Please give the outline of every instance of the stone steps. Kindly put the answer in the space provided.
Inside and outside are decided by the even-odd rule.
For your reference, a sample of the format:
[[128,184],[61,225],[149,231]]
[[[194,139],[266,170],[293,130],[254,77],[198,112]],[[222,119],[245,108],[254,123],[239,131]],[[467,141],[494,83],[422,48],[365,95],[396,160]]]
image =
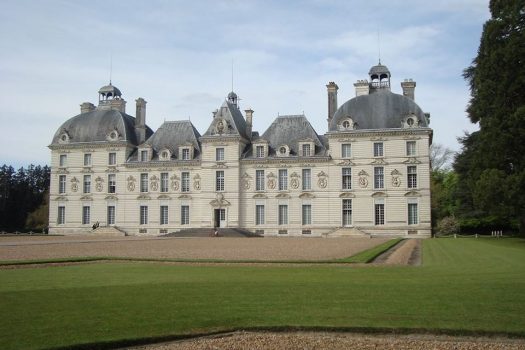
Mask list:
[[122,237],[127,236],[126,232],[117,228],[118,227],[112,226],[101,226],[91,231],[94,235],[98,236],[109,237]]
[[360,230],[356,227],[343,227],[329,233],[327,236],[328,238],[333,237],[355,237],[357,238],[370,237],[370,235]]

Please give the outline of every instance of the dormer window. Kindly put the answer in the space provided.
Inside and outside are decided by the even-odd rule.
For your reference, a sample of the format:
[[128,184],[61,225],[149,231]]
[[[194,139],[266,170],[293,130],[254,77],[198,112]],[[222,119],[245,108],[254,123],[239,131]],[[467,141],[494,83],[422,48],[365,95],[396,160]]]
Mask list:
[[141,150],[140,153],[140,161],[143,162],[149,161],[149,154],[148,150]]
[[186,146],[180,147],[179,152],[179,158],[182,160],[189,160],[193,159],[193,147],[188,145],[189,146]]
[[356,125],[350,117],[346,117],[348,118],[343,119],[339,125],[341,131],[342,130],[344,131],[349,130],[354,130],[354,129]]
[[182,152],[182,160],[189,160],[190,158],[190,154],[189,149],[183,149]]
[[116,130],[112,130],[107,136],[107,140],[110,141],[117,141],[119,136],[118,132]]
[[416,116],[414,115],[409,115],[403,119],[402,123],[402,127],[405,128],[411,128],[418,127],[420,122]]
[[58,142],[62,144],[67,143],[69,143],[70,139],[69,135],[65,129],[59,137]]
[[307,139],[306,140],[300,141],[299,144],[299,155],[303,157],[309,157],[314,155],[315,153],[315,144],[313,140]]
[[267,141],[260,139],[259,138],[252,146],[252,150],[254,157],[259,158],[263,158],[267,156],[268,154],[268,146]]
[[165,161],[170,160],[171,156],[171,152],[167,149],[162,149],[159,155],[159,159]]
[[307,157],[311,155],[311,145],[309,144],[303,144],[302,147],[302,156]]
[[289,155],[289,147],[286,145],[282,145],[278,147],[277,151],[277,155],[281,157],[285,157]]
[[265,155],[264,146],[260,145],[257,145],[256,148],[256,157],[259,158],[263,158]]
[[84,166],[91,166],[91,153],[85,153],[84,156]]

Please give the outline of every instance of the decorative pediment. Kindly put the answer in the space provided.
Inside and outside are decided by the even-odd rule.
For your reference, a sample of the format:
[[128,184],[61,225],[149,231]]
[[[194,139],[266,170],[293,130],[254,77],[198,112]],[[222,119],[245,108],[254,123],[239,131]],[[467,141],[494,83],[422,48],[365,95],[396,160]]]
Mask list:
[[414,190],[412,190],[410,191],[405,193],[404,196],[407,197],[420,197],[421,195],[418,191]]
[[387,194],[384,192],[378,191],[380,192],[375,192],[370,196],[373,197],[387,197]]
[[389,164],[382,158],[379,158],[375,159],[375,160],[371,162],[371,164],[378,165],[384,165]]
[[396,176],[398,176],[402,174],[396,169],[394,169],[391,173],[391,175]]
[[328,177],[328,175],[323,171],[322,171],[316,175],[319,177]]
[[264,139],[260,138],[254,141],[252,141],[252,144],[256,145],[259,144],[267,144],[270,142]]
[[421,164],[421,160],[420,162],[417,158],[413,157],[411,157],[409,158],[402,163],[407,164]]
[[294,172],[289,176],[292,178],[299,178],[300,176],[296,173],[298,172]]
[[58,201],[68,201],[67,197],[65,196],[58,196],[53,200]]
[[94,199],[89,195],[85,195],[79,198],[81,199],[79,200],[84,201],[91,201]]
[[110,200],[116,200],[114,201],[118,200],[118,197],[114,195],[107,195],[104,199],[109,201]]
[[107,168],[105,172],[108,173],[116,173],[120,171],[114,166],[109,166],[108,169]]
[[339,195],[339,198],[355,198],[355,195],[352,193],[348,192],[344,192]]
[[217,198],[209,202],[212,207],[218,208],[222,207],[229,206],[232,204],[223,197],[225,196],[221,193],[217,193],[216,197]]
[[167,200],[172,198],[168,195],[164,194],[160,195],[156,198],[159,199],[165,199]]
[[344,143],[354,142],[357,140],[353,138],[341,138],[343,139],[339,139],[336,141]]
[[264,194],[260,193],[255,194],[252,198],[255,199],[265,199],[269,198]]
[[276,177],[274,173],[273,175],[273,172],[270,172],[267,176],[267,178],[275,178]]
[[138,196],[137,199],[140,200],[149,200],[152,198],[148,195],[146,194],[142,194]]
[[181,194],[183,195],[178,196],[178,199],[192,199],[192,198],[191,196],[186,194]]
[[228,167],[225,162],[218,162],[210,167],[218,169],[223,169],[228,168]]
[[243,179],[250,179],[252,178],[247,172],[243,172],[245,173],[240,177]]
[[90,168],[92,167],[84,167],[83,169],[82,167],[81,173],[91,173],[95,172]]
[[315,195],[314,195],[310,193],[306,192],[301,194],[300,193],[299,198],[304,199],[311,199],[315,198]]
[[346,166],[351,165],[351,166],[355,165],[355,163],[348,159],[346,159],[342,161],[337,164],[340,165]]
[[60,168],[55,172],[58,174],[69,174],[69,170],[68,172],[66,168]]
[[387,139],[381,136],[374,136],[376,137],[371,137],[370,140],[373,141],[386,141]]
[[275,196],[275,198],[282,199],[289,199],[292,197],[289,194],[285,193],[279,193],[279,194]]
[[358,176],[369,176],[369,175],[365,170],[361,170],[358,174]]

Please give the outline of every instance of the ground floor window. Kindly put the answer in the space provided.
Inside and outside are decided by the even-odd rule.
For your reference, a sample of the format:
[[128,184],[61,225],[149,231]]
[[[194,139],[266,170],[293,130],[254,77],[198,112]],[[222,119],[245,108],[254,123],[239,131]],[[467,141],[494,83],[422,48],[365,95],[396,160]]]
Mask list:
[[89,224],[90,224],[90,206],[83,206],[82,211],[82,224],[86,225]]
[[181,225],[189,225],[190,221],[190,210],[189,206],[185,205],[181,206]]
[[302,207],[302,225],[311,225],[312,221],[311,212],[311,205],[309,204],[303,204]]
[[408,203],[408,223],[409,225],[413,225],[418,224],[418,204],[416,203]]
[[140,206],[140,225],[144,225],[148,224],[148,206]]
[[376,202],[375,205],[375,225],[384,225],[385,223],[385,209],[384,202]]
[[279,225],[284,225],[288,224],[288,205],[279,205],[278,220]]
[[107,209],[107,225],[114,225],[115,223],[115,206],[108,206]]
[[265,220],[265,210],[264,205],[256,205],[256,225],[263,225]]
[[59,205],[58,210],[57,224],[65,224],[65,206],[60,206]]
[[350,199],[343,199],[342,206],[342,210],[343,226],[347,227],[352,225],[352,200]]
[[167,225],[168,223],[168,206],[163,205],[161,206],[160,207],[160,224],[163,225]]

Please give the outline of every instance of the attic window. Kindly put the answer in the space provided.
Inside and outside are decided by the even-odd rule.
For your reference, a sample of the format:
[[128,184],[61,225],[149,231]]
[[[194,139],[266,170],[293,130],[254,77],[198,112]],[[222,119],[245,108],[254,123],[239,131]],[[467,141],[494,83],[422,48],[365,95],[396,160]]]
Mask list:
[[69,135],[65,132],[61,134],[59,138],[59,143],[68,143],[69,141]]
[[340,127],[343,130],[353,130],[354,128],[354,124],[353,120],[349,117],[347,117],[341,122]]
[[148,150],[141,150],[140,153],[140,160],[141,162],[145,162],[149,160]]
[[346,119],[343,123],[343,127],[346,129],[350,128],[350,122],[347,120]]
[[171,157],[170,151],[168,150],[162,150],[160,153],[160,159],[163,160],[169,160]]
[[281,146],[279,151],[282,155],[286,154],[286,147],[283,146],[282,148]]
[[414,119],[412,118],[408,118],[407,121],[408,126],[411,127],[414,125]]
[[288,156],[290,151],[289,147],[286,145],[280,145],[278,149],[277,156],[282,157]]

